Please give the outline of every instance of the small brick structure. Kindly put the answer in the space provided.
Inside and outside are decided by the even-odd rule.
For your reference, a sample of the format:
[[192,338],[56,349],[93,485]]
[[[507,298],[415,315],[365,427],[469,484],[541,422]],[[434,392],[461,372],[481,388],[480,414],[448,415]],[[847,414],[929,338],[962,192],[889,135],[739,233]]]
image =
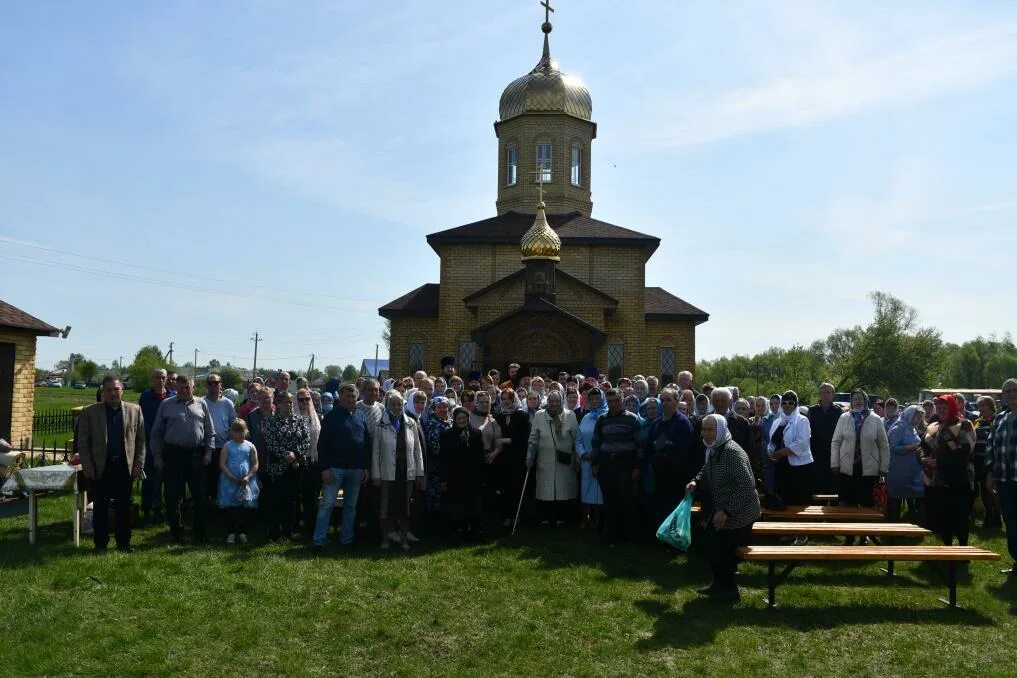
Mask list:
[[37,338],[41,336],[59,337],[61,331],[0,299],[0,437],[16,444],[18,440],[31,438],[34,410],[35,367]]

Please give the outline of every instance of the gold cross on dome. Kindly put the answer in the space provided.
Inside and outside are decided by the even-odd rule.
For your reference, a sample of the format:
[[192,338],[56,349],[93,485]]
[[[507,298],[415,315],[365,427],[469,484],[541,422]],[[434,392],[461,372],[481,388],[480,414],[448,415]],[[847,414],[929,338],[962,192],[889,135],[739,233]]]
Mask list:
[[535,174],[537,179],[539,196],[539,202],[542,203],[543,201],[542,193],[543,179],[547,171],[542,165],[538,164],[538,169],[535,171],[529,173],[531,174]]
[[551,12],[552,14],[555,10],[550,4],[550,0],[542,0],[539,4],[545,8],[545,23],[549,23],[549,18]]

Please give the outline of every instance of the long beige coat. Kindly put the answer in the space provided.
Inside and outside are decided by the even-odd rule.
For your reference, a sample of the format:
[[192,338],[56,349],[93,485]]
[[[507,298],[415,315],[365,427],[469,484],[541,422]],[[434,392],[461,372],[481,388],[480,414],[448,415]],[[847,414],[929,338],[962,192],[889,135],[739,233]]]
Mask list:
[[565,465],[557,461],[556,448],[574,455],[576,436],[579,428],[575,414],[569,410],[565,410],[561,436],[552,431],[551,417],[545,409],[534,414],[529,438],[530,458],[535,456],[536,482],[536,499],[543,501],[575,500],[578,491],[577,472],[574,464]]
[[[888,440],[883,419],[874,413],[870,413],[863,422],[861,429],[861,455],[863,475],[873,477],[888,472],[890,454]],[[831,444],[831,469],[852,476],[855,447],[855,429],[851,412],[842,414],[836,425]]]

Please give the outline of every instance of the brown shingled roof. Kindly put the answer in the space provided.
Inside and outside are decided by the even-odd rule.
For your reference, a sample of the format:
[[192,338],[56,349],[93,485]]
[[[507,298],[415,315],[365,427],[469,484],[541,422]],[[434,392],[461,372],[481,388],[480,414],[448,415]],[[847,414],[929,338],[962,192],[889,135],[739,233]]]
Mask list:
[[0,300],[0,328],[9,328],[28,331],[38,335],[58,336],[59,330],[52,326],[12,305]]
[[644,313],[647,320],[664,320],[673,319],[696,320],[697,324],[708,320],[709,316],[706,312],[694,306],[659,287],[645,287]]
[[[660,239],[646,234],[571,212],[563,214],[546,214],[548,223],[558,234],[564,244],[610,244],[625,245],[642,244],[648,247],[651,254],[660,245]],[[452,243],[483,243],[518,244],[523,235],[533,225],[534,215],[510,211],[504,214],[427,235],[427,242],[437,253],[439,244]]]
[[379,314],[385,318],[404,317],[429,317],[438,315],[439,291],[439,284],[427,283],[379,308]]

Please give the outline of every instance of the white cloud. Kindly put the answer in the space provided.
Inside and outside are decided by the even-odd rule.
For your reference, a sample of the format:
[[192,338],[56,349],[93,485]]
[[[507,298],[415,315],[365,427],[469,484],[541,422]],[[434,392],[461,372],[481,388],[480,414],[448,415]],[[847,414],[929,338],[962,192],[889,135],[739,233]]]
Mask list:
[[[649,131],[644,138],[656,144],[687,146],[785,128],[806,126],[874,110],[909,106],[942,96],[978,89],[991,83],[1017,75],[1017,23],[1007,23],[956,34],[927,37],[908,44],[892,54],[829,66],[827,70],[801,74],[788,74],[764,85],[748,87],[713,95],[700,93],[674,98],[666,106],[678,114],[665,121],[667,126]],[[797,63],[808,62],[807,57]]]

